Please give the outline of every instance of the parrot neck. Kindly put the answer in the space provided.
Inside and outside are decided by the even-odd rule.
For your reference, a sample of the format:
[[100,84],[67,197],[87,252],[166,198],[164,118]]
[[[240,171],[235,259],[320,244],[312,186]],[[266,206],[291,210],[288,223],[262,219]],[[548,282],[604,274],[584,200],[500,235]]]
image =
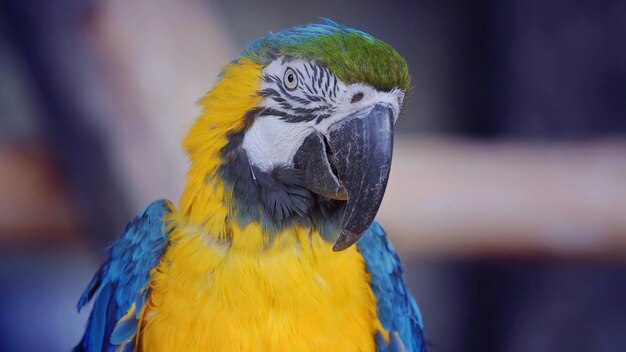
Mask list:
[[189,173],[189,182],[181,199],[180,218],[175,222],[202,228],[201,232],[208,235],[222,243],[227,242],[232,246],[266,246],[275,238],[285,234],[290,236],[304,239],[313,232],[330,243],[334,242],[338,236],[340,227],[340,217],[343,203],[322,198],[301,187],[300,176],[297,170],[285,167],[278,167],[269,172],[265,172],[250,164],[245,151],[240,145],[243,133],[233,133],[228,138],[229,142],[221,149],[216,157],[221,160],[221,164],[215,168],[214,172],[202,173],[193,165]]

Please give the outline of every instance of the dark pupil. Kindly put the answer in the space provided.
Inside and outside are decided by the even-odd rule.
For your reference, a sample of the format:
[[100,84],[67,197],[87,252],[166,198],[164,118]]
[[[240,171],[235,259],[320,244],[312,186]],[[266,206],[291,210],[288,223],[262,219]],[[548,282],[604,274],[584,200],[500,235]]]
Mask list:
[[289,74],[287,78],[289,83],[293,82],[293,74]]

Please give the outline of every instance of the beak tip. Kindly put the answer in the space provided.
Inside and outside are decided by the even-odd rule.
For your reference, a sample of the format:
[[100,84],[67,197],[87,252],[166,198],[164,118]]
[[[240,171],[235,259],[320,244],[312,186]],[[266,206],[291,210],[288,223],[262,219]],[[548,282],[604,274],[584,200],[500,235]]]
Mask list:
[[340,252],[346,249],[347,249],[347,247],[343,248],[345,247],[338,245],[340,244],[335,243],[333,247],[332,248],[333,252]]
[[341,233],[339,237],[333,246],[332,251],[337,252],[342,251],[348,248],[358,241],[361,236],[360,234],[356,234],[348,230],[344,229]]
[[339,246],[336,242],[332,248],[333,252],[339,252],[344,250],[346,248],[341,248],[341,246]]

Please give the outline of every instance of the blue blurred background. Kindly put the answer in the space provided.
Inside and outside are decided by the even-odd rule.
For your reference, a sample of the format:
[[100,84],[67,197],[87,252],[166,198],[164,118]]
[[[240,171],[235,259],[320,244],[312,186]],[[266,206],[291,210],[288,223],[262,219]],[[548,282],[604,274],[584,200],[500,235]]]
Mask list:
[[370,33],[392,44],[408,60],[413,87],[404,116],[399,123],[395,158],[388,192],[379,216],[403,258],[409,283],[423,310],[432,351],[625,351],[626,347],[626,42],[626,1],[507,0],[453,1],[283,1],[123,0],[77,1],[0,0],[0,351],[67,351],[79,340],[88,313],[77,314],[74,307],[78,297],[105,256],[104,248],[122,231],[127,221],[152,199],[166,197],[176,201],[183,187],[186,162],[178,143],[198,111],[194,103],[211,86],[222,65],[235,56],[246,43],[266,33],[327,17]]

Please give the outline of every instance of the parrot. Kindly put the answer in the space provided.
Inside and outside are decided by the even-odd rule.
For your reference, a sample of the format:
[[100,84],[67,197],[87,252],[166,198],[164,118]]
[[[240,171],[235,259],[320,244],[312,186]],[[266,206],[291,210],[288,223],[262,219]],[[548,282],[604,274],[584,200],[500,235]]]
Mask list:
[[223,68],[212,88],[198,101],[200,113],[181,142],[190,164],[177,209],[170,200],[155,200],[129,222],[122,234],[108,249],[108,259],[97,272],[78,301],[78,310],[93,301],[84,334],[75,351],[426,351],[424,325],[420,310],[407,286],[400,260],[382,227],[374,220],[382,201],[390,173],[395,125],[410,87],[410,76],[406,62],[392,46],[362,31],[323,18],[319,22],[270,33],[252,42]]

